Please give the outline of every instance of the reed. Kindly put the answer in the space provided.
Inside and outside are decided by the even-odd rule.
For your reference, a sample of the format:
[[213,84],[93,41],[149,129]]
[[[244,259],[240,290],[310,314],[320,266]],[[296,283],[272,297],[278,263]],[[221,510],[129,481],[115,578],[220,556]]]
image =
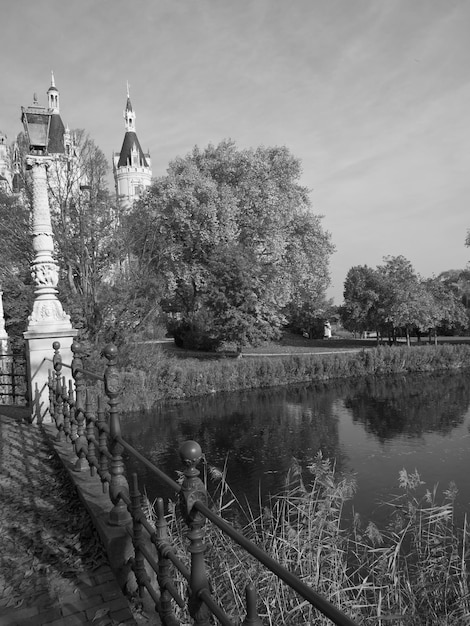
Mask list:
[[[287,477],[285,493],[276,498],[257,515],[241,507],[228,486],[224,471],[206,468],[206,479],[219,482],[212,501],[214,507],[275,559],[361,624],[384,626],[461,626],[470,623],[470,601],[467,566],[469,533],[466,517],[460,529],[455,524],[455,501],[457,490],[453,484],[440,495],[437,488],[427,489],[416,471],[409,473],[404,469],[399,474],[399,494],[390,499],[390,523],[381,530],[372,523],[363,526],[357,516],[349,523],[345,518],[345,504],[354,494],[355,484],[352,478],[338,476],[333,465],[319,455],[308,468],[308,476],[304,476],[298,464],[294,462]],[[235,621],[243,614],[243,590],[248,581],[254,583],[258,591],[259,611],[263,624],[326,625],[331,623],[298,597],[272,574],[209,524],[207,530],[207,558],[213,594]],[[185,533],[175,507],[171,505],[168,517],[171,536],[181,557],[187,559]]]

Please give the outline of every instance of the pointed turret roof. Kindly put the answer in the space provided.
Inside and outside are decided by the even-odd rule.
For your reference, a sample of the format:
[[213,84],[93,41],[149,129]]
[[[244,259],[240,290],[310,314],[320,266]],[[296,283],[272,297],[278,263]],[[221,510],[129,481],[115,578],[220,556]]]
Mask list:
[[127,83],[127,96],[126,107],[124,111],[125,126],[126,130],[117,165],[117,167],[129,166],[135,164],[132,159],[132,154],[137,152],[138,156],[138,165],[141,167],[149,167],[146,156],[143,151],[135,131],[135,118],[136,116],[131,103],[129,89],[129,83]]
[[132,153],[137,151],[139,156],[138,160],[140,165],[138,166],[149,167],[146,158],[136,134],[134,131],[127,131],[125,134],[119,157],[119,159],[117,167],[132,165]]

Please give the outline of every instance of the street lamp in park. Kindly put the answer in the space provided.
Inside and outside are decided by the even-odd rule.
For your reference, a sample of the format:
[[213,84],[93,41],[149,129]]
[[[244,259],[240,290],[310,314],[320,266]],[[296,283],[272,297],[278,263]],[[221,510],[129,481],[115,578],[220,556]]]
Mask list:
[[49,150],[52,144],[57,151],[57,146],[63,145],[63,124],[53,110],[38,105],[36,97],[32,106],[22,108],[21,118],[28,141],[29,149],[26,159],[26,165],[32,176],[32,237],[33,259],[31,265],[31,272],[35,287],[35,298],[32,312],[28,319],[28,326],[24,335],[27,345],[30,391],[32,403],[32,416],[42,420],[48,417],[48,391],[47,386],[48,372],[51,367],[49,360],[52,354],[52,343],[57,340],[61,343],[62,362],[70,364],[72,359],[71,344],[77,333],[72,327],[69,316],[64,311],[57,295],[58,275],[58,265],[53,256],[54,245],[48,194],[47,171],[58,154]]

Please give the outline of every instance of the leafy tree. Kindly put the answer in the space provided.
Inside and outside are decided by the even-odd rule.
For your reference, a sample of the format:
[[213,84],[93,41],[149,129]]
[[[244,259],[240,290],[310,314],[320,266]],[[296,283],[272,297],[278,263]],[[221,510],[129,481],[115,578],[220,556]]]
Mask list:
[[345,328],[354,332],[363,332],[367,330],[377,330],[377,340],[380,333],[386,326],[386,300],[388,296],[386,284],[383,275],[378,271],[365,265],[352,267],[348,273],[344,285],[344,302],[340,310],[342,321]]
[[30,272],[30,264],[32,251],[30,225],[30,217],[28,208],[19,196],[13,196],[0,191],[0,238],[2,242],[0,249],[0,283],[3,295],[6,329],[12,341],[19,340],[26,328],[28,316],[32,309],[33,295],[33,287]]
[[170,162],[167,176],[157,179],[142,200],[134,207],[126,221],[129,240],[140,266],[150,269],[163,280],[163,300],[165,308],[179,318],[187,336],[193,333],[210,337],[213,346],[225,341],[233,341],[240,346],[273,337],[285,322],[289,304],[309,299],[314,302],[328,286],[328,259],[333,250],[329,236],[321,227],[321,218],[312,214],[307,190],[297,183],[301,173],[300,162],[285,148],[261,148],[239,151],[232,141],[224,141],[201,151],[197,146],[188,156]]
[[434,331],[435,342],[437,342],[437,328],[452,329],[460,326],[466,328],[468,324],[468,318],[465,307],[457,293],[439,277],[425,280],[424,285],[431,298],[430,315],[430,322],[429,329]]
[[404,256],[391,257],[384,257],[384,264],[374,269],[364,266],[353,267],[348,273],[345,283],[344,294],[344,303],[341,309],[344,326],[351,330],[364,330],[371,328],[383,331],[388,330],[389,336],[395,340],[397,331],[404,331],[409,346],[410,334],[415,331],[419,338],[421,333],[432,332],[437,336],[437,327],[444,325],[451,327],[466,323],[465,311],[455,291],[441,279],[423,279],[417,275],[411,263]]

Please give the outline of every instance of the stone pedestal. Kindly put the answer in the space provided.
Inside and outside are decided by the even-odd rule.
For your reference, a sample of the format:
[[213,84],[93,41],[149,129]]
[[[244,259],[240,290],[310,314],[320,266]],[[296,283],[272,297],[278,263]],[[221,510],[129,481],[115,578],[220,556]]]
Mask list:
[[54,352],[52,345],[57,340],[60,344],[60,352],[62,359],[62,374],[67,381],[72,378],[70,367],[64,367],[64,365],[70,366],[73,358],[71,347],[74,338],[78,332],[70,328],[69,330],[46,333],[28,332],[24,333],[27,346],[27,363],[30,394],[31,421],[36,419],[38,423],[49,423],[53,420],[49,410],[49,396],[48,383],[49,371],[53,371],[52,359]]

